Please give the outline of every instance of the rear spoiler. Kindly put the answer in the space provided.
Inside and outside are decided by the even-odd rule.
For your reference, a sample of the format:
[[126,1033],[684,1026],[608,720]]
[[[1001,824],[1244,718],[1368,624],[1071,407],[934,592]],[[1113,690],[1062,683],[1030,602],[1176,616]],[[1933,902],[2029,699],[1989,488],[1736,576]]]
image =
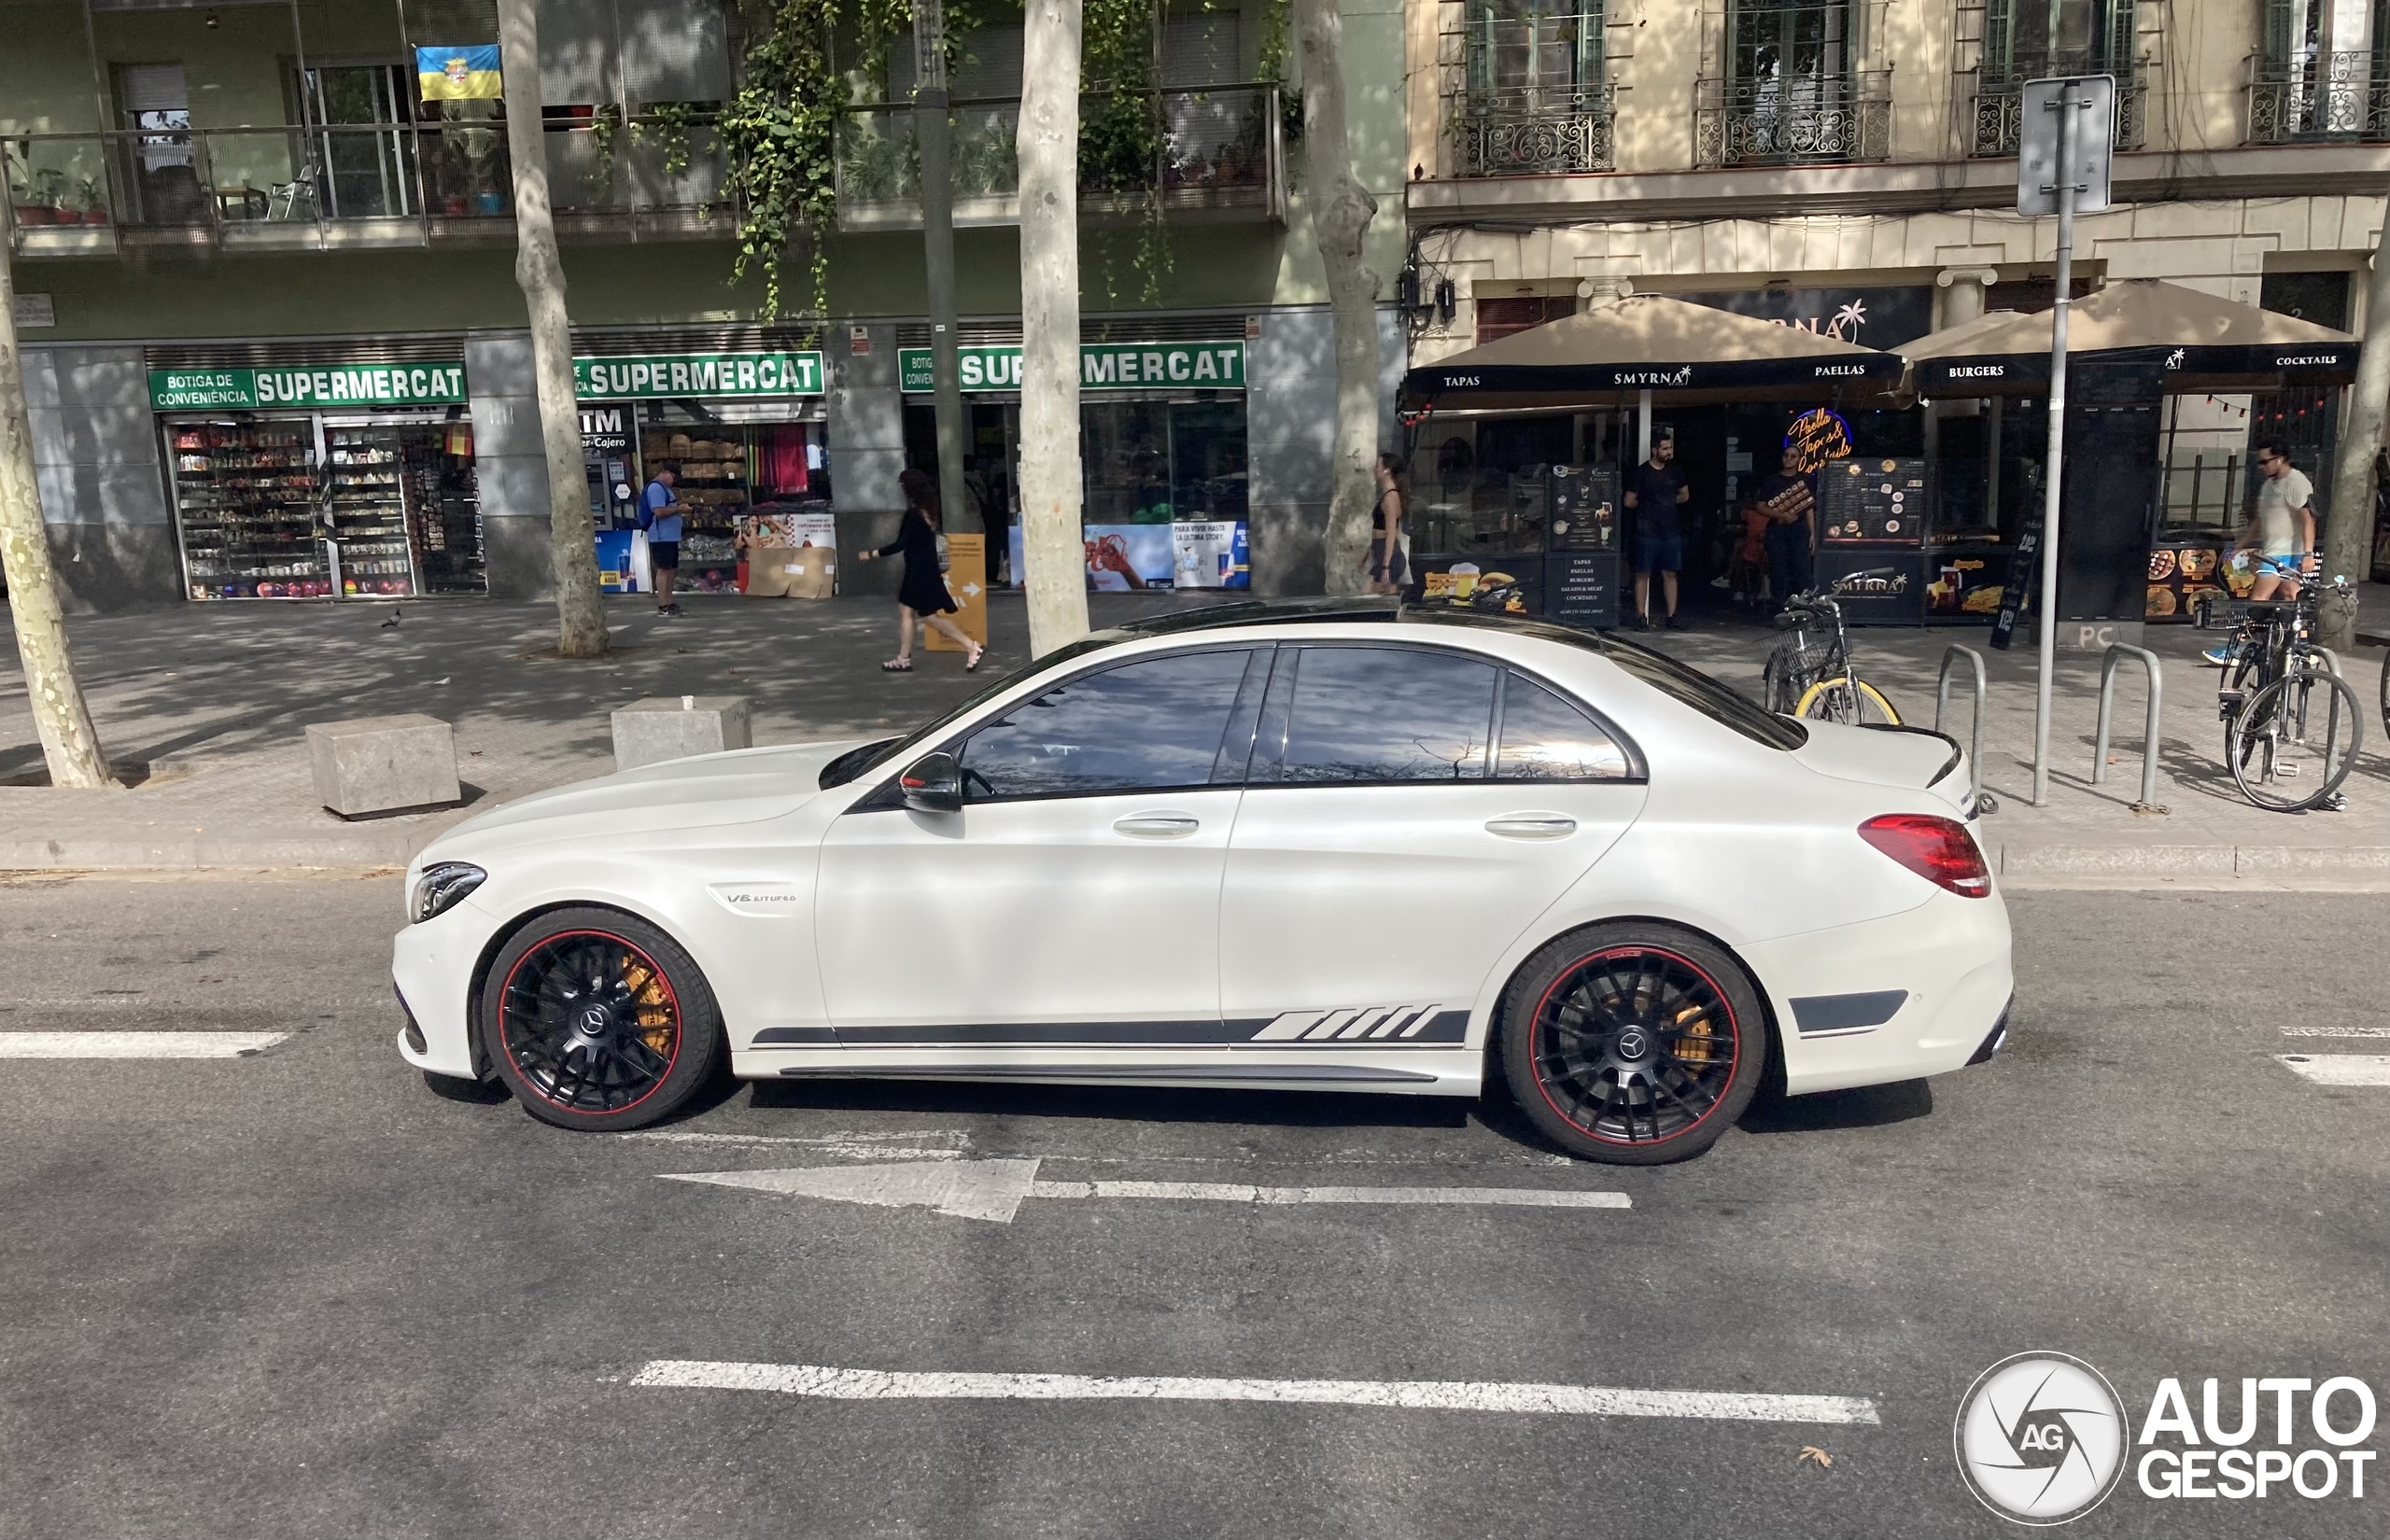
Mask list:
[[1926,785],[1931,788],[1948,777],[1963,761],[1963,750],[1954,736],[1936,730],[1904,724],[1865,722],[1859,725],[1877,731],[1919,735],[1936,738],[1947,745],[1949,751],[1947,759]]

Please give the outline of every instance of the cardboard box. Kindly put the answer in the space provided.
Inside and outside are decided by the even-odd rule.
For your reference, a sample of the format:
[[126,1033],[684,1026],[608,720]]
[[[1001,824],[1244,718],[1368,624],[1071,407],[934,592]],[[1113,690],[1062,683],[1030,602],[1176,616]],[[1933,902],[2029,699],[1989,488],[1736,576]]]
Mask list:
[[836,552],[821,547],[756,546],[748,552],[749,578],[747,595],[762,597],[828,598],[835,590]]

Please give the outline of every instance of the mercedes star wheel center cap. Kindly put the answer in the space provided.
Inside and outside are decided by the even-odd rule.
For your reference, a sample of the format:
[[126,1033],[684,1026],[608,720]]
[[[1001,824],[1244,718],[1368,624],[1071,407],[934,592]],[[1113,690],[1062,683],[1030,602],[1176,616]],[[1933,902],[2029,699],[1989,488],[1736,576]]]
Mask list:
[[1640,1026],[1630,1026],[1621,1032],[1617,1041],[1616,1050],[1620,1057],[1631,1061],[1639,1060],[1649,1054],[1651,1043],[1649,1034]]

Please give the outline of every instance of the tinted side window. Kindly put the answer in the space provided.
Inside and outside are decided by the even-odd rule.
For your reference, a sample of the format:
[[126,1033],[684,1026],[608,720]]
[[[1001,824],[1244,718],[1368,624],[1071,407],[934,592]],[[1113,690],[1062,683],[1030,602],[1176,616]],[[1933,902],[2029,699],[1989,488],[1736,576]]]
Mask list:
[[1500,779],[1531,780],[1626,779],[1634,773],[1624,749],[1583,710],[1542,684],[1512,671],[1504,679],[1496,775]]
[[1299,655],[1279,781],[1305,783],[1480,780],[1485,776],[1497,668],[1487,664],[1427,650],[1359,647],[1305,647]]
[[1152,658],[1081,677],[1019,707],[972,735],[959,754],[967,801],[1193,787],[1208,784],[1251,652],[1229,649]]

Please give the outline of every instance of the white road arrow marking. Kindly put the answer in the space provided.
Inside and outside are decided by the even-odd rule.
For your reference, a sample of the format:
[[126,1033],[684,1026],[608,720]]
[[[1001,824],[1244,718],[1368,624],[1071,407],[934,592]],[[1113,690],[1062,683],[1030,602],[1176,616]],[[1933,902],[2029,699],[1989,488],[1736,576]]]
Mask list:
[[2292,1071],[2313,1083],[2336,1086],[2390,1086],[2390,1055],[2282,1055],[2276,1057]]
[[1021,1199],[1030,1193],[1038,1161],[1033,1159],[957,1161],[673,1174],[665,1179],[702,1183],[836,1201],[893,1207],[929,1207],[950,1216],[1010,1223]]
[[1387,1381],[973,1373],[907,1373],[816,1365],[660,1360],[646,1364],[630,1383],[640,1387],[766,1391],[809,1397],[857,1400],[916,1399],[1128,1400],[1252,1402],[1539,1414],[1877,1425],[1881,1421],[1872,1400],[1819,1395],[1643,1390],[1554,1384],[1459,1381]]
[[1235,1202],[1266,1205],[1326,1204],[1452,1205],[1622,1210],[1631,1208],[1630,1196],[1618,1192],[1514,1188],[1391,1186],[1264,1186],[1236,1183],[1116,1181],[1058,1182],[1035,1180],[1039,1159],[1030,1158],[668,1174],[666,1179],[747,1188],[785,1195],[893,1207],[929,1207],[949,1215],[1010,1223],[1023,1199],[1156,1199]]
[[0,1032],[0,1058],[96,1059],[176,1059],[229,1057],[252,1054],[286,1041],[287,1033],[140,1031],[96,1031]]

